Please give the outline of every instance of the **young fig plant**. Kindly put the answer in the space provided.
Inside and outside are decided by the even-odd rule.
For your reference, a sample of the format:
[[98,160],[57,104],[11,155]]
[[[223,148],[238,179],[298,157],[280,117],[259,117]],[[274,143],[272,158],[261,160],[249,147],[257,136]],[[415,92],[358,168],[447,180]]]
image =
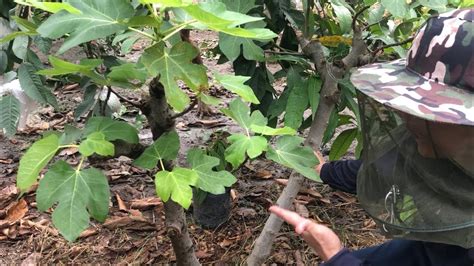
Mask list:
[[53,163],[39,183],[36,198],[39,210],[45,211],[57,203],[52,216],[54,225],[68,241],[74,241],[89,225],[90,217],[102,222],[107,218],[110,194],[108,182],[106,177],[100,170],[93,167],[88,167],[84,164],[87,158],[95,154],[106,156],[113,156],[115,151],[113,140],[121,140],[131,143],[138,143],[138,133],[136,129],[127,123],[118,121],[105,117],[95,117],[90,119],[83,130],[72,127],[66,127],[65,133],[52,132],[34,143],[21,158],[17,176],[17,185],[21,192],[25,192],[36,183],[40,173],[50,162],[61,149],[68,148],[77,148],[81,156],[79,163],[74,167],[63,160],[59,160]]

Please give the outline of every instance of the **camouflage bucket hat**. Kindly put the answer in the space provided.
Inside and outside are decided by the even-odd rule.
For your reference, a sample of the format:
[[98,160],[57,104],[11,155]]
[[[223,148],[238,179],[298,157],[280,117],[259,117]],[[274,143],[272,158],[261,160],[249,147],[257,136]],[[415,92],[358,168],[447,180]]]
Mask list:
[[455,124],[474,126],[474,22],[474,8],[469,9],[459,9],[430,18],[418,32],[408,53],[407,58],[385,63],[371,64],[358,69],[351,75],[351,81],[360,92],[389,107],[427,120]]

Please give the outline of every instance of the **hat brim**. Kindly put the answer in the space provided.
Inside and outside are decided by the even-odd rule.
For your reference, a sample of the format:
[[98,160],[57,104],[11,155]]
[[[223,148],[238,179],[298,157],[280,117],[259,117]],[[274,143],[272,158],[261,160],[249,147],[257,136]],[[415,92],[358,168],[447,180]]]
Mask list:
[[429,80],[407,69],[405,59],[400,59],[386,63],[377,63],[361,67],[354,71],[351,76],[351,81],[358,90],[364,94],[385,105],[406,113],[431,121],[463,125],[474,126],[474,106],[473,93],[435,81]]

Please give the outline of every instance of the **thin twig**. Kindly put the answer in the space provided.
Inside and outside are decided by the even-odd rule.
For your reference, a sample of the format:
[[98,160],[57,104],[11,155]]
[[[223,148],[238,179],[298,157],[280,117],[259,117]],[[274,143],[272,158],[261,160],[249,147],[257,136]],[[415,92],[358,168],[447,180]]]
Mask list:
[[118,98],[124,101],[141,110],[142,106],[143,108],[142,104],[132,101],[124,97],[114,90],[113,91],[112,87],[108,86],[109,92],[111,92],[115,94]]
[[365,6],[355,14],[352,21],[352,28],[355,32],[356,30],[356,22],[359,16],[366,10],[371,6]]
[[372,54],[374,56],[379,52],[384,49],[388,48],[405,44],[413,41],[414,38],[412,37],[409,38],[403,41],[390,44],[385,45],[378,48],[373,51]]
[[304,54],[295,52],[278,51],[268,50],[264,50],[265,53],[277,54],[288,55],[301,56],[305,56]]
[[386,17],[384,17],[380,20],[371,24],[366,25],[362,30],[362,31],[366,31],[368,29],[372,26],[376,25],[384,21],[388,20],[388,16]]
[[193,99],[193,100],[187,108],[183,111],[179,113],[177,113],[172,116],[171,115],[171,119],[175,119],[179,117],[183,116],[187,113],[189,112],[194,108],[198,101],[198,99],[197,97]]

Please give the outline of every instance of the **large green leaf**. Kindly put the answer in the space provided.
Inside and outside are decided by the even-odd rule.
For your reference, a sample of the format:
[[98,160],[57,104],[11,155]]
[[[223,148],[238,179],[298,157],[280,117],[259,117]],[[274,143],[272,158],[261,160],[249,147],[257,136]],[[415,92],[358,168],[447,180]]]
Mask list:
[[299,68],[291,67],[288,72],[288,87],[289,93],[287,102],[285,110],[285,114],[284,118],[285,126],[288,126],[292,128],[297,129],[301,126],[303,119],[304,112],[307,108],[309,100],[308,93],[308,84],[307,80],[302,80],[301,73]]
[[203,65],[193,64],[192,61],[198,54],[198,49],[186,42],[180,42],[170,49],[164,47],[163,42],[146,49],[140,60],[146,68],[151,76],[155,76],[160,75],[160,82],[164,85],[167,101],[172,107],[178,111],[183,111],[187,104],[189,104],[189,98],[177,84],[177,80],[182,80],[193,90],[198,91],[209,86],[205,68]]
[[177,167],[171,172],[167,171],[162,171],[158,172],[155,176],[155,183],[157,195],[165,202],[171,198],[175,202],[179,204],[186,209],[190,206],[192,198],[192,190],[191,186],[195,186],[199,178],[198,174],[194,171],[189,169]]
[[194,171],[198,174],[199,178],[197,183],[197,187],[207,192],[214,194],[221,194],[225,192],[225,187],[229,187],[236,182],[236,178],[228,171],[215,171],[212,169],[220,164],[220,160],[214,157],[205,155],[204,151],[197,149],[191,149],[188,151],[187,160],[191,166],[193,171]]
[[267,119],[258,110],[253,112],[252,115],[249,115],[250,109],[247,104],[243,103],[238,97],[229,104],[229,108],[220,110],[225,114],[230,117],[246,130],[248,136],[251,125],[265,126],[267,123]]
[[247,101],[255,104],[259,104],[259,102],[250,86],[243,84],[250,79],[250,77],[230,75],[221,74],[215,73],[214,76],[219,83],[227,89],[234,93],[235,93]]
[[91,168],[79,171],[74,169],[64,161],[59,161],[53,165],[40,182],[37,192],[37,197],[38,209],[44,211],[53,206],[53,204],[58,203],[52,215],[53,223],[67,240],[73,241],[88,227],[90,216],[99,221],[104,221],[107,215],[108,211],[110,193],[107,179],[102,172],[95,168]]
[[304,176],[313,180],[317,181],[321,181],[319,177],[314,168],[318,162],[318,161],[311,148],[301,146],[303,139],[299,137],[293,136],[282,136],[277,140],[275,148],[270,148],[266,154],[267,158],[272,160],[278,163],[293,169]]
[[234,169],[244,162],[246,154],[251,158],[255,158],[267,150],[268,145],[267,138],[260,136],[250,136],[243,134],[235,134],[228,137],[229,142],[232,143],[225,151],[225,160],[231,163]]
[[12,95],[7,95],[9,96],[0,97],[0,129],[3,129],[7,137],[13,136],[16,132],[17,126],[20,116],[20,102]]
[[245,59],[250,60],[262,61],[265,59],[263,50],[260,46],[256,45],[254,41],[250,39],[239,37],[234,36],[222,33],[219,33],[219,48],[226,57],[232,62],[236,60],[240,54],[242,49],[243,55]]
[[104,135],[106,140],[111,141],[119,139],[126,141],[130,143],[138,143],[139,139],[137,129],[131,125],[125,122],[119,121],[106,117],[91,117],[87,122],[85,128],[85,137],[95,132],[100,132]]
[[94,153],[104,156],[110,156],[114,155],[115,148],[113,144],[105,139],[105,135],[101,132],[94,132],[89,134],[85,140],[83,140],[79,146],[79,152],[84,156],[90,156]]
[[44,168],[56,153],[59,148],[59,138],[56,134],[52,134],[40,140],[35,142],[27,151],[22,157],[20,161],[19,166],[17,177],[17,185],[20,190],[24,191],[30,188],[36,181],[40,171]]
[[314,77],[316,76],[312,76],[308,78],[308,87],[307,85],[308,97],[309,105],[311,109],[313,118],[316,113],[320,100],[320,92],[322,85],[322,80],[319,78]]
[[36,74],[37,70],[32,64],[24,62],[18,70],[18,75],[21,87],[30,98],[43,104],[50,104],[57,109],[58,107],[57,101],[53,93],[49,89],[44,86],[40,76]]
[[192,25],[202,28],[202,25],[212,30],[235,36],[263,40],[268,40],[277,37],[277,35],[268,29],[260,28],[256,28],[248,29],[237,26],[251,22],[259,21],[264,18],[260,18],[246,15],[240,13],[226,10],[225,5],[221,3],[213,2],[204,2],[197,5],[191,5],[183,8],[191,18],[199,22]]
[[334,161],[332,160],[337,160],[343,156],[347,151],[350,146],[357,136],[358,130],[357,128],[352,128],[344,131],[339,134],[336,138],[331,146],[331,150],[329,154],[329,160]]
[[148,169],[154,168],[157,164],[159,160],[174,160],[177,156],[179,149],[180,144],[178,135],[175,131],[171,131],[164,134],[159,138],[150,146],[143,152],[139,158],[134,161],[135,165]]
[[342,32],[343,33],[348,33],[351,31],[351,27],[352,17],[350,10],[343,4],[339,1],[336,1],[332,0],[331,2]]
[[49,17],[37,30],[43,37],[55,39],[67,34],[69,35],[57,53],[62,53],[73,47],[85,42],[100,38],[102,38],[127,29],[128,27],[122,22],[134,15],[134,10],[129,0],[103,0],[99,1],[93,0],[70,0],[67,2],[82,13],[78,14],[73,14],[63,10]]

